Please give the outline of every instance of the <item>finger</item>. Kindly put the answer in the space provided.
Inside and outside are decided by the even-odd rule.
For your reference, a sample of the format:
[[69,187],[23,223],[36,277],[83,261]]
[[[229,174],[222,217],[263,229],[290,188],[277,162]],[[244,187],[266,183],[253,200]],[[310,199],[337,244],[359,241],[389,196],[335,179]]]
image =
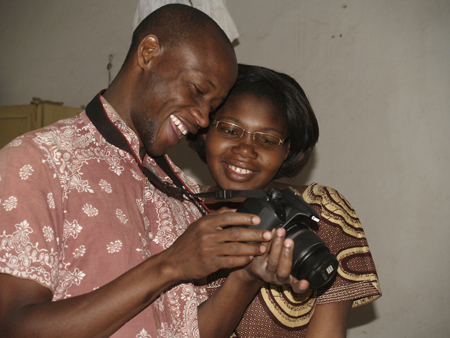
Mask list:
[[285,235],[285,230],[282,228],[277,228],[274,234],[274,239],[272,240],[270,254],[269,252],[268,260],[267,269],[269,273],[275,274],[277,271],[280,259],[280,255],[283,247],[283,243]]
[[290,279],[291,279],[290,284],[294,292],[300,294],[305,292],[309,290],[309,282],[306,280],[298,280],[291,276]]
[[236,268],[243,267],[247,265],[253,260],[253,256],[222,256],[220,257],[216,257],[216,262],[220,268],[226,268],[231,269]]
[[218,244],[214,253],[215,256],[258,256],[264,254],[266,248],[258,243],[256,244],[252,244],[244,242],[227,242]]
[[235,212],[236,209],[231,209],[227,207],[221,207],[220,209],[213,211],[213,213],[218,214],[224,213],[227,212]]
[[[266,242],[261,242],[260,245],[261,251],[264,252],[264,256],[267,256],[270,251],[271,246],[272,242],[273,241],[268,241]],[[273,237],[273,232],[272,235]]]
[[281,251],[280,258],[278,265],[277,273],[277,277],[283,280],[287,279],[290,276],[292,268],[292,258],[293,254],[294,244],[293,240],[289,238],[286,238],[283,243],[283,247]]
[[226,268],[230,269],[237,268],[241,268],[246,266],[250,263],[252,262],[253,258],[252,256],[213,256],[210,261],[211,265],[215,267],[215,271]]
[[272,240],[272,235],[269,231],[265,230],[253,229],[249,228],[245,228],[238,226],[229,227],[217,233],[217,236],[220,236],[222,241],[247,242],[266,242]]
[[217,213],[208,215],[204,217],[197,221],[203,223],[207,226],[217,228],[217,227],[238,226],[252,226],[260,224],[260,218],[256,215],[245,213],[239,213],[224,209]]

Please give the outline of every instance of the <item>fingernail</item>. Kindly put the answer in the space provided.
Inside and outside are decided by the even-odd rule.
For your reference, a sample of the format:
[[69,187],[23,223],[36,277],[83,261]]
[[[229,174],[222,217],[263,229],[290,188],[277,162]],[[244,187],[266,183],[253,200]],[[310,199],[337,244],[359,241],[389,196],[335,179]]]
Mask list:
[[253,216],[252,219],[252,223],[256,225],[260,223],[260,218],[257,216]]
[[293,245],[293,241],[290,239],[286,239],[284,242],[284,246],[288,248],[292,247]]

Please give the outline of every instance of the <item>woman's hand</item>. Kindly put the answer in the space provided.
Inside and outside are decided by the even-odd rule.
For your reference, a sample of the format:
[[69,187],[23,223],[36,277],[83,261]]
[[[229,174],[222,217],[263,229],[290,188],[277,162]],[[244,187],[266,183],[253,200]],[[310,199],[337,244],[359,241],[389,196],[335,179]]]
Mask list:
[[260,256],[254,257],[251,263],[244,268],[236,271],[233,273],[238,273],[240,277],[249,280],[253,280],[258,279],[273,284],[279,285],[290,284],[295,293],[303,293],[309,289],[309,282],[305,280],[299,280],[291,275],[292,261],[294,242],[290,238],[285,239],[286,231],[282,228],[272,230],[273,236],[272,242],[261,244],[267,247],[266,253]]

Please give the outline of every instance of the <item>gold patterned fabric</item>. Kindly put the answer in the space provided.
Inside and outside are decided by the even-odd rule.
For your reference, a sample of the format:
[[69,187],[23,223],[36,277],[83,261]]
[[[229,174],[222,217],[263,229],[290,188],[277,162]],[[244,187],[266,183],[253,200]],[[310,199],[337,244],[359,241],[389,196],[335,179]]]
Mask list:
[[[292,292],[289,286],[279,286],[267,284],[263,287],[248,308],[232,337],[246,338],[277,337],[305,337],[307,329],[316,305],[353,300],[353,307],[369,303],[382,296],[375,267],[366,238],[358,217],[349,202],[338,192],[334,189],[314,183],[307,187],[303,194],[303,198],[320,214],[320,220],[317,228],[313,229],[329,247],[331,252],[337,256],[339,263],[338,274],[332,285],[318,290],[312,290],[304,294],[299,295]],[[227,271],[220,271],[209,279],[208,292],[211,296],[223,282],[227,275]]]

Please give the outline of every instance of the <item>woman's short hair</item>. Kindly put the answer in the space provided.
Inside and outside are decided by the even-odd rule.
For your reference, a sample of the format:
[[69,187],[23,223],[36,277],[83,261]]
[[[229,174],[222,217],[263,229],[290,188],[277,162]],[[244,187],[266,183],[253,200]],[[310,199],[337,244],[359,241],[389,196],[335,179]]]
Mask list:
[[[289,153],[276,175],[273,179],[278,179],[286,177],[291,178],[299,174],[308,162],[315,145],[318,141],[319,133],[318,123],[313,110],[301,86],[291,77],[285,74],[263,67],[249,65],[239,64],[237,81],[229,93],[225,101],[216,111],[226,104],[228,100],[233,100],[242,95],[251,95],[269,100],[277,110],[281,118],[285,119],[287,125],[289,136]],[[208,129],[200,131],[197,135],[188,135],[188,143],[198,154],[203,161],[206,162],[206,151],[204,134]],[[210,118],[211,122],[214,117],[215,112],[212,112]]]

